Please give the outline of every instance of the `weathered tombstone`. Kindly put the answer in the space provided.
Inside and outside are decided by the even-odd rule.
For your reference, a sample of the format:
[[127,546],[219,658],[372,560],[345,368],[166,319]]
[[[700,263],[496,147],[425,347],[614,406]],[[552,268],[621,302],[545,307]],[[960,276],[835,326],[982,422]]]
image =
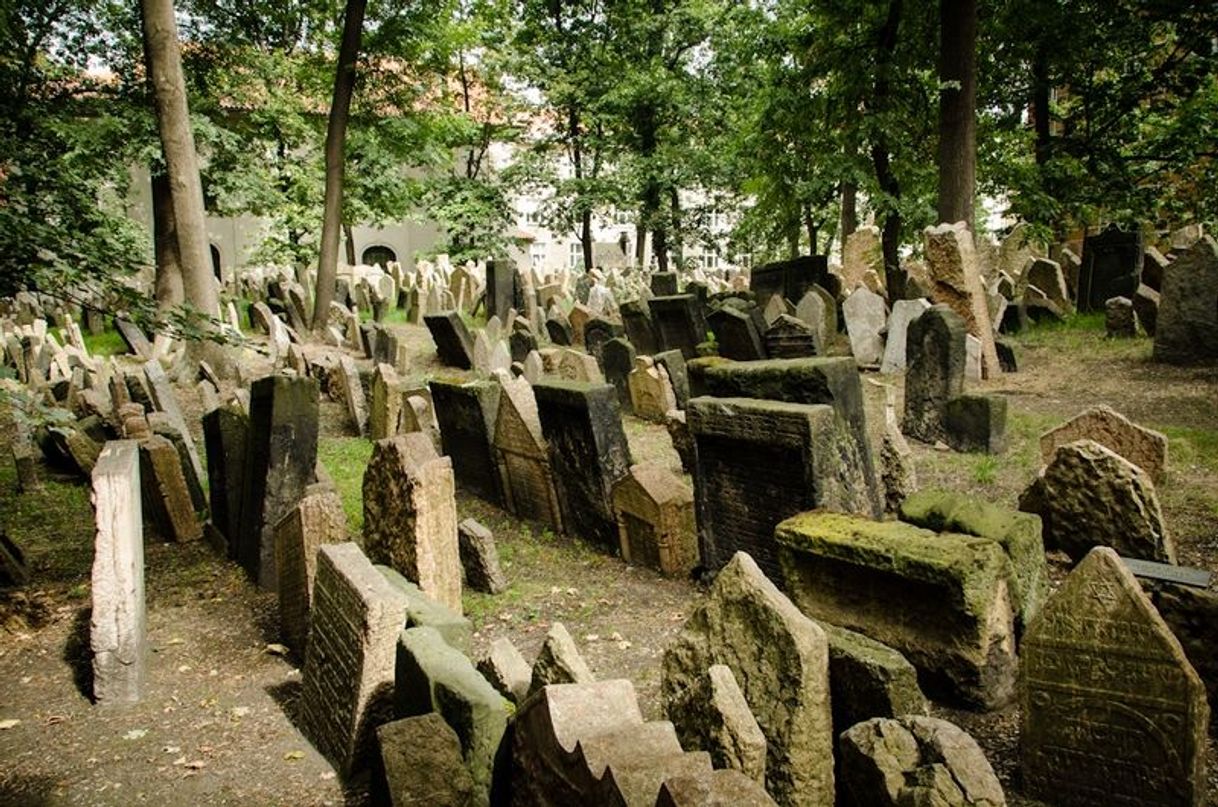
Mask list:
[[548,448],[543,437],[532,387],[528,384],[505,383],[500,396],[493,445],[507,509],[519,518],[535,519],[561,531],[560,507],[551,471]]
[[131,353],[133,353],[145,362],[153,359],[153,350],[152,345],[139,327],[130,321],[117,316],[114,321],[116,329]]
[[636,416],[658,422],[663,422],[668,411],[677,408],[677,401],[666,371],[661,367],[657,366],[652,358],[647,356],[636,356],[634,369],[630,373],[627,378],[631,401],[631,409]]
[[202,526],[196,514],[179,452],[169,440],[159,435],[154,435],[140,441],[141,478],[144,495],[144,513],[163,539],[178,542],[193,541],[203,537]]
[[250,389],[250,425],[243,482],[241,534],[237,549],[237,560],[264,590],[275,590],[274,543],[274,525],[296,505],[313,479],[317,458],[319,419],[319,393],[316,379],[275,375],[256,379]]
[[513,260],[505,258],[499,258],[486,263],[486,307],[488,319],[497,316],[503,319],[516,303],[516,299],[519,295],[517,266]]
[[667,372],[677,403],[678,408],[683,409],[687,406],[690,396],[690,390],[688,373],[684,356],[679,350],[670,350],[656,353],[652,356],[657,367],[661,367]]
[[466,583],[473,590],[490,594],[498,594],[507,589],[508,583],[501,570],[494,536],[488,528],[472,518],[467,518],[458,524],[458,536],[460,557]]
[[633,465],[628,475],[617,482],[613,490],[613,502],[617,523],[622,558],[628,563],[658,570],[664,574],[681,578],[689,576],[699,560],[694,517],[693,492],[682,480],[662,465],[651,463]]
[[722,568],[705,601],[685,623],[678,638],[664,653],[661,692],[665,704],[678,702],[714,664],[725,664],[732,672],[767,742],[766,788],[781,804],[833,804],[832,719],[829,706],[828,645],[823,630],[802,614],[774,585],[743,551]]
[[497,381],[476,381],[463,384],[434,380],[429,385],[440,430],[443,452],[451,458],[454,474],[460,487],[487,501],[497,504],[502,502],[498,473],[491,452],[491,444],[501,387]]
[[461,613],[461,566],[458,545],[454,480],[451,459],[438,455],[430,440],[418,432],[377,441],[363,478],[364,545],[372,562],[386,564],[419,586],[424,593],[457,613]]
[[966,332],[964,321],[948,306],[941,304],[926,310],[908,325],[903,428],[904,435],[926,442],[933,443],[946,438],[943,415],[947,402],[963,392]]
[[650,288],[652,295],[656,297],[677,295],[679,293],[678,286],[678,277],[676,272],[668,271],[670,272],[656,272],[651,275],[650,284]]
[[664,297],[653,297],[648,303],[657,338],[658,347],[663,350],[679,350],[686,359],[697,357],[697,346],[706,339],[706,328],[697,309],[697,300],[692,294]]
[[982,538],[936,533],[899,522],[878,522],[859,517],[821,511],[802,513],[780,523],[775,530],[784,580],[793,602],[810,617],[858,632],[902,652],[917,669],[926,691],[972,706],[994,708],[1005,704],[1014,694],[1016,670],[1014,615],[1008,583],[1011,574],[1009,560],[999,543]]
[[425,315],[423,319],[434,341],[440,361],[444,365],[468,370],[473,368],[473,340],[458,311],[444,311]]
[[823,286],[829,282],[828,258],[822,255],[811,255],[755,267],[751,270],[749,280],[749,289],[754,292],[757,304],[763,308],[768,302],[770,297],[777,294],[788,300],[800,300],[813,285],[818,284]]
[[280,626],[285,644],[303,658],[308,635],[312,592],[316,572],[318,548],[323,544],[344,543],[347,539],[345,517],[341,501],[335,489],[316,483],[308,489],[295,507],[285,515],[275,527],[275,543]]
[[884,298],[861,285],[853,291],[843,304],[842,309],[853,355],[859,366],[878,366],[884,354],[884,340],[881,334],[887,321],[887,308]]
[[995,377],[1000,371],[984,287],[982,282],[972,236],[963,222],[927,228],[924,232],[926,254],[933,282],[931,297],[934,302],[950,306],[963,320],[966,331],[982,341],[982,371],[984,378]]
[[611,503],[612,485],[628,473],[631,462],[629,446],[622,428],[615,390],[611,385],[553,381],[545,381],[534,386],[542,434],[549,445],[551,467],[560,502],[564,530],[583,537],[609,550],[617,546],[617,532]]
[[1119,296],[1131,297],[1139,284],[1144,254],[1144,247],[1141,231],[1137,228],[1127,232],[1113,226],[1098,234],[1085,236],[1077,297],[1079,311],[1102,311],[1107,300]]
[[374,803],[388,804],[392,807],[473,807],[475,788],[473,779],[462,757],[460,741],[455,732],[438,713],[429,714],[388,722],[378,727],[376,731],[380,750],[380,765],[385,775],[376,777],[371,785]]
[[887,324],[886,342],[880,372],[884,374],[900,373],[906,368],[907,339],[909,324],[931,306],[924,298],[915,300],[899,300],[894,303]]
[[659,349],[659,345],[647,303],[643,301],[631,301],[621,304],[620,309],[627,338],[639,353],[646,355],[652,355]]
[[597,362],[603,366],[603,348],[608,341],[619,336],[624,332],[620,324],[598,317],[594,317],[586,323],[584,330],[584,342],[587,352],[596,358]]
[[559,346],[572,346],[575,342],[573,330],[569,318],[556,308],[550,310],[545,323],[546,331],[552,343]]
[[506,637],[500,637],[492,641],[486,655],[477,663],[477,669],[504,698],[519,706],[527,696],[531,680],[531,668],[510,639]]
[[337,368],[341,386],[343,400],[347,408],[348,414],[358,434],[362,436],[368,432],[368,411],[362,384],[354,361],[348,355],[340,355]]
[[537,337],[530,330],[517,327],[512,332],[509,337],[510,354],[513,361],[524,361],[529,353],[538,349]]
[[1152,338],[1156,335],[1158,314],[1161,300],[1160,293],[1142,283],[1137,289],[1132,301],[1137,321],[1142,327],[1145,333]]
[[146,673],[147,647],[144,578],[144,543],[142,525],[139,449],[135,441],[109,441],[103,449],[93,470],[92,498],[95,515],[95,538],[92,574],[91,648],[93,655],[93,697],[100,703],[136,702],[142,697]]
[[395,644],[406,618],[406,599],[374,568],[355,543],[321,545],[318,551],[310,623],[310,636],[301,673],[300,729],[313,744],[345,776],[370,762],[372,734],[377,726],[392,719]]
[[[815,329],[797,317],[784,314],[779,316],[767,329],[764,335],[765,354],[775,359],[815,357],[824,353],[824,345]],[[814,293],[808,292],[815,298]]]
[[[730,359],[744,361],[765,359],[766,354],[761,335],[753,319],[748,315],[734,308],[725,306],[712,313],[707,319],[708,325],[714,333],[720,356]],[[772,297],[771,301],[781,298]]]
[[673,723],[683,748],[706,750],[716,768],[737,770],[763,786],[765,782],[766,738],[751,711],[730,668],[722,664],[715,664],[708,668],[704,676],[666,705],[666,715]]
[[822,622],[818,625],[825,631],[829,645],[829,672],[834,731],[835,736],[861,721],[879,717],[890,718],[905,715],[922,715],[928,713],[928,702],[919,685],[916,670],[899,651],[856,632]]
[[1156,485],[1161,484],[1166,478],[1168,447],[1168,438],[1162,433],[1137,425],[1107,405],[1098,405],[1088,409],[1061,425],[1042,434],[1039,439],[1042,464],[1050,464],[1058,447],[1082,439],[1093,440],[1121,456],[1147,473]]
[[948,400],[942,413],[945,440],[951,449],[962,452],[997,454],[1006,449],[1007,402],[1004,397],[997,395],[963,394]]
[[390,364],[380,363],[375,366],[370,386],[371,396],[371,407],[368,420],[368,437],[374,441],[394,436],[398,430],[403,402],[402,396],[404,385],[394,368]]
[[837,305],[832,295],[819,285],[814,285],[797,304],[795,316],[813,328],[817,335],[823,352],[828,348],[828,342],[837,332]]
[[1135,314],[1132,300],[1126,297],[1113,297],[1104,303],[1106,335],[1111,338],[1133,338],[1137,335]]
[[572,307],[567,317],[571,330],[571,344],[577,346],[583,346],[585,342],[585,328],[588,322],[596,316],[595,312],[583,303],[577,302]]
[[1020,497],[1019,509],[1040,515],[1043,523],[1043,537],[1047,549],[1060,549],[1079,561],[1093,546],[1110,546],[1125,556],[1172,563],[1177,562],[1174,543],[1167,531],[1153,482],[1145,471],[1094,440],[1082,439],[1057,447],[1052,460]]
[[152,401],[157,411],[166,414],[182,435],[196,477],[202,477],[204,471],[180,408],[175,392],[158,361],[146,362],[143,369]]
[[1065,313],[1070,313],[1074,310],[1065,276],[1059,263],[1045,258],[1031,258],[1023,275],[1023,283],[1039,288],[1045,295],[1052,302]]
[[1181,646],[1114,551],[1097,547],[1075,568],[1029,628],[1022,641],[1022,705],[1021,758],[1024,785],[1030,795],[1068,807],[1118,804],[1199,807],[1206,802],[1205,751],[1209,711],[1203,684],[1183,653]]
[[1165,273],[1156,324],[1153,356],[1156,361],[1178,364],[1187,364],[1218,359],[1218,242],[1207,234],[1170,264]]
[[585,663],[569,633],[561,622],[554,622],[548,632],[533,666],[529,690],[532,693],[552,685],[589,683],[595,681],[595,677]]
[[636,355],[635,347],[626,338],[618,337],[605,342],[602,352],[602,365],[606,381],[614,386],[617,391],[619,403],[624,411],[631,411],[631,398],[628,377],[633,368]]

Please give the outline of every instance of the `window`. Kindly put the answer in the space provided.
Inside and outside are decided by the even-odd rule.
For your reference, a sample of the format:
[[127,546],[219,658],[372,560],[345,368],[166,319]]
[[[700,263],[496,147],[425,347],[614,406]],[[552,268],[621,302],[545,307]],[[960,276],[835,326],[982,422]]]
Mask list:
[[547,248],[545,244],[534,243],[530,247],[530,260],[531,266],[535,269],[540,270],[544,268]]
[[367,248],[363,252],[361,261],[364,265],[373,266],[379,264],[382,269],[386,269],[389,263],[397,260],[396,253],[390,247],[383,245],[375,245]]
[[725,214],[717,209],[713,209],[709,215],[709,225],[711,230],[716,231],[724,229],[727,223]]
[[720,260],[718,254],[706,253],[699,257],[699,264],[701,268],[710,270],[719,268]]
[[569,243],[569,268],[574,269],[583,265],[583,255],[582,242],[578,240]]
[[618,209],[615,208],[612,214],[613,224],[621,226],[632,224],[633,216],[631,212]]
[[536,227],[542,226],[541,216],[539,211],[535,210],[524,211],[523,217],[524,225]]

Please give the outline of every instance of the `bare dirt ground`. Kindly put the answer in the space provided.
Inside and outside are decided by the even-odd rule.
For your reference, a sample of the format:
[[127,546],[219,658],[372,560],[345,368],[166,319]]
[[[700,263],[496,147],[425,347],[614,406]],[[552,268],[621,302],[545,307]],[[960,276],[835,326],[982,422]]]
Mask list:
[[[366,782],[341,782],[292,724],[300,677],[297,662],[268,648],[278,640],[274,597],[257,591],[239,570],[203,544],[147,543],[149,682],[145,701],[131,708],[96,707],[88,700],[88,606],[93,533],[87,486],[48,473],[43,491],[18,495],[12,462],[5,451],[0,454],[0,524],[26,551],[33,579],[23,590],[0,592],[0,805],[233,804],[331,805],[364,803]],[[998,458],[954,454],[916,445],[915,455],[922,486],[948,486],[1011,506],[1040,466],[1036,435],[1090,405],[1106,402],[1143,424],[1164,430],[1172,437],[1169,479],[1159,493],[1183,563],[1218,571],[1218,368],[1180,369],[1149,364],[1149,341],[1111,342],[1093,329],[1034,333],[1019,339],[1021,372],[974,386],[1009,396],[1011,447]],[[702,595],[697,585],[629,566],[583,543],[516,519],[487,503],[459,493],[459,517],[475,517],[494,530],[511,588],[495,597],[467,592],[465,606],[476,627],[476,650],[505,634],[530,658],[555,620],[565,624],[597,676],[631,678],[648,717],[660,717],[657,696],[661,653]],[[324,402],[321,458],[344,497],[354,540],[361,522],[358,481],[371,446],[351,434],[342,405]],[[1017,711],[984,715],[938,710],[976,735],[998,770],[1013,804],[1020,804],[1017,765]],[[664,428],[627,417],[625,427],[636,460],[660,461],[680,470]],[[441,373],[425,329],[399,326],[420,381]],[[883,390],[866,382],[869,421],[877,441],[882,419]],[[188,420],[201,406],[194,389],[180,389]],[[0,438],[11,439],[11,426],[0,412]],[[900,385],[900,378],[868,376],[867,380]],[[1218,804],[1218,785],[1211,773],[1210,801]]]

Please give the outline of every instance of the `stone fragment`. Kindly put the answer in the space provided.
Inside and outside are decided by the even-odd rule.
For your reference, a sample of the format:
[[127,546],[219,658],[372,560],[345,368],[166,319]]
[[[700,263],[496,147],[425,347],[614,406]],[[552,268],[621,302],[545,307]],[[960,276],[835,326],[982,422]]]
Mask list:
[[723,769],[713,771],[709,776],[675,776],[665,779],[654,807],[776,807],[776,803],[763,788],[748,777],[736,770]]
[[931,297],[935,303],[948,305],[963,321],[966,331],[980,339],[982,344],[982,373],[987,378],[996,376],[1000,371],[993,339],[994,330],[991,323],[972,236],[963,221],[926,228],[924,232],[926,256],[933,282]]
[[935,533],[898,522],[877,522],[834,512],[802,513],[779,524],[775,531],[786,585],[795,604],[810,617],[862,633],[903,653],[918,670],[923,687],[931,694],[987,709],[1002,706],[1013,696],[1016,668],[1014,617],[1008,585],[1011,574],[1009,561],[999,544],[982,538]]
[[613,501],[618,527],[622,558],[628,563],[655,569],[669,576],[687,577],[699,561],[694,519],[693,491],[677,476],[661,465],[652,463],[633,465],[629,473],[613,487]]
[[875,718],[851,727],[841,738],[841,769],[846,803],[855,807],[900,807],[904,805],[933,805],[937,807],[1005,807],[1006,801],[1002,788],[989,762],[975,740],[960,728],[945,720],[922,716],[911,716],[898,719]]
[[965,394],[948,400],[943,410],[943,423],[946,441],[954,451],[994,454],[1000,453],[1006,448],[1007,400],[999,395]]
[[418,432],[377,441],[363,477],[364,546],[372,562],[388,565],[419,586],[424,593],[459,614],[462,610],[461,593],[461,565],[458,545],[454,479],[450,459],[437,454],[430,440]]
[[826,623],[819,623],[828,638],[829,648],[829,672],[834,731],[835,736],[864,720],[926,714],[928,703],[918,683],[916,670],[900,652],[867,636]]
[[1209,712],[1203,684],[1169,629],[1113,549],[1098,547],[1090,551],[1049,600],[1026,632],[1022,645],[1021,762],[1024,786],[1030,796],[1068,807],[1103,804],[1176,805],[1199,807],[1206,802],[1205,749]]
[[490,594],[499,594],[509,586],[501,570],[494,537],[490,530],[475,520],[469,517],[458,524],[459,551],[466,584],[473,590]]
[[910,323],[930,307],[930,303],[924,299],[899,300],[894,303],[887,324],[886,342],[880,372],[884,374],[900,373],[906,366],[908,328]]
[[1043,521],[1043,536],[1046,549],[1060,549],[1080,561],[1094,546],[1110,546],[1123,556],[1176,563],[1175,546],[1167,531],[1154,485],[1147,473],[1097,442],[1085,439],[1058,447],[1052,460],[1020,498],[1019,509],[1038,514]]
[[395,712],[397,717],[412,717],[434,712],[439,713],[458,736],[464,760],[474,780],[476,804],[489,805],[494,761],[507,724],[506,702],[478,672],[468,658],[445,642],[437,631],[428,627],[414,627],[402,632],[398,641],[395,671]]
[[551,684],[580,684],[592,682],[596,679],[583,660],[570,635],[561,622],[554,622],[548,633],[532,669],[529,693],[531,694]]
[[943,416],[948,401],[962,394],[965,368],[965,323],[949,306],[939,305],[927,310],[910,323],[908,330],[907,353],[907,370],[905,380],[904,415],[901,428],[904,434],[924,442],[932,443],[945,439],[946,433]]
[[1136,322],[1133,303],[1128,297],[1115,297],[1105,301],[1105,322],[1106,334],[1111,338],[1132,338],[1136,336]]
[[383,788],[380,798],[391,807],[474,807],[474,781],[463,760],[458,737],[439,714],[431,713],[382,724],[377,729],[381,766],[384,772],[383,781],[375,780],[372,786],[375,792]]
[[884,352],[884,340],[881,334],[886,325],[888,316],[887,308],[884,298],[862,286],[853,291],[843,304],[842,309],[853,355],[858,365],[866,367],[874,367],[880,365]]
[[38,465],[38,452],[30,440],[19,437],[11,443],[11,447],[16,474],[18,491],[24,493],[39,490],[42,486]]
[[675,642],[664,652],[661,695],[666,705],[678,700],[716,663],[729,667],[767,741],[766,788],[780,804],[829,804],[833,803],[832,722],[829,703],[828,648],[824,632],[801,613],[769,580],[746,553],[738,553],[720,571],[706,599],[688,619]]
[[492,642],[487,653],[477,664],[477,669],[495,689],[502,696],[518,706],[523,703],[528,694],[531,681],[532,672],[527,662],[508,637],[499,637]]
[[765,784],[766,738],[750,710],[730,668],[721,664],[714,664],[691,686],[666,704],[666,714],[672,722],[683,747],[688,750],[698,749],[708,752],[715,767],[738,770],[759,784]]
[[134,441],[111,441],[103,448],[92,474],[92,500],[95,517],[95,538],[91,585],[92,601],[90,643],[93,656],[92,695],[98,703],[128,703],[141,700],[146,679],[147,649],[144,574],[144,542],[142,525],[139,447]]
[[1090,439],[1104,446],[1145,471],[1157,486],[1166,480],[1168,438],[1162,433],[1137,425],[1107,405],[1099,405],[1087,409],[1061,425],[1042,434],[1039,439],[1042,464],[1049,464],[1060,446],[1082,439]]
[[310,606],[316,567],[317,550],[322,544],[346,542],[346,522],[341,500],[334,489],[319,484],[309,487],[295,507],[280,520],[275,529],[276,564],[280,623],[284,643],[303,659],[308,634]]
[[1191,364],[1218,358],[1218,287],[1218,242],[1211,236],[1205,235],[1172,262],[1165,271],[1157,321],[1153,356],[1155,360],[1175,364]]
[[1147,335],[1153,338],[1156,334],[1159,305],[1161,300],[1160,293],[1146,285],[1142,284],[1137,289],[1132,300],[1133,306],[1137,321]]
[[301,673],[300,730],[344,776],[371,762],[371,736],[377,726],[392,719],[395,645],[406,618],[406,599],[375,569],[355,543],[321,545],[318,550],[312,602],[310,636]]

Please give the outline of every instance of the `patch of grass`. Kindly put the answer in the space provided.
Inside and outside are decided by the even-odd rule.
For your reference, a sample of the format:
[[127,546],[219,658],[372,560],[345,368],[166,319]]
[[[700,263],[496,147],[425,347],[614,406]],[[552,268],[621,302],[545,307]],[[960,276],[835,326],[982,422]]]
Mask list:
[[77,587],[87,582],[91,573],[93,549],[93,518],[89,486],[81,483],[60,481],[40,466],[42,482],[40,489],[16,493],[16,472],[12,463],[0,463],[0,526],[23,551],[33,574],[40,580],[63,582]]
[[978,458],[975,462],[973,468],[973,476],[976,482],[983,485],[991,485],[996,481],[999,464],[998,456],[992,455],[985,455]]
[[1033,325],[1021,333],[1008,337],[1018,346],[1037,349],[1044,348],[1105,358],[1149,359],[1153,346],[1153,341],[1146,338],[1122,339],[1111,339],[1106,336],[1105,315],[1102,311],[1071,314],[1061,321],[1047,321]]
[[128,352],[126,344],[116,330],[108,330],[96,335],[84,332],[83,337],[85,345],[91,355],[101,357],[124,354]]
[[363,517],[362,506],[362,483],[364,472],[372,454],[372,442],[358,437],[323,437],[319,439],[318,454],[320,461],[333,480],[342,500],[349,530],[357,536],[362,534]]
[[1198,465],[1218,474],[1218,430],[1168,426],[1160,429],[1169,439],[1169,464]]

